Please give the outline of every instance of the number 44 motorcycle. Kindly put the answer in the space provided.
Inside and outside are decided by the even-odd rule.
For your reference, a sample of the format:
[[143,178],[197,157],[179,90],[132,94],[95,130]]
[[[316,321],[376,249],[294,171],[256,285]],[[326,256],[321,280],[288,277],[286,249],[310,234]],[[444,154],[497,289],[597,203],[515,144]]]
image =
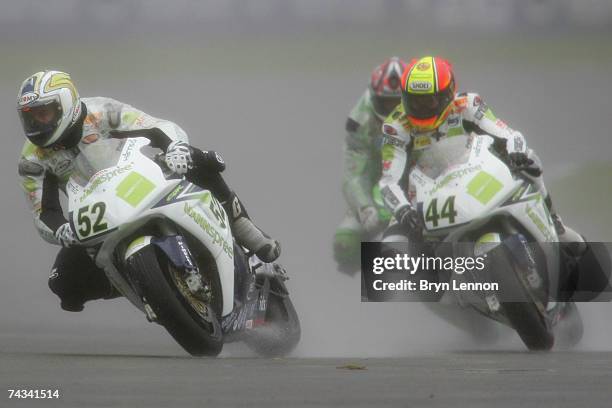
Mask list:
[[[551,217],[541,194],[532,181],[512,169],[497,148],[492,136],[471,134],[448,137],[430,145],[427,149],[415,152],[414,166],[409,177],[408,194],[423,218],[423,247],[431,255],[443,257],[485,257],[485,270],[473,269],[460,274],[455,271],[439,278],[458,282],[457,287],[481,288],[485,290],[462,290],[447,292],[444,301],[454,297],[451,302],[475,310],[481,314],[513,328],[530,350],[547,350],[553,347],[556,336],[562,338],[567,347],[577,343],[582,335],[582,323],[573,300],[577,299],[574,283],[599,271],[609,276],[609,253],[588,242],[582,256],[577,257],[572,245],[560,243]],[[582,300],[589,300],[598,294],[582,292]],[[566,329],[560,337],[558,328],[564,325]],[[499,283],[496,288],[485,283]]]
[[288,278],[283,268],[275,263],[263,263],[256,256],[248,254],[234,242],[228,218],[222,206],[210,192],[172,174],[158,157],[147,153],[148,138],[138,138],[101,140],[83,147],[75,162],[75,170],[67,184],[70,221],[82,245],[96,249],[95,262],[105,273],[115,288],[152,321],[162,325],[188,353],[198,356],[217,356],[226,342],[243,341],[260,355],[275,356],[287,354],[296,346],[300,338],[300,324],[284,282]]

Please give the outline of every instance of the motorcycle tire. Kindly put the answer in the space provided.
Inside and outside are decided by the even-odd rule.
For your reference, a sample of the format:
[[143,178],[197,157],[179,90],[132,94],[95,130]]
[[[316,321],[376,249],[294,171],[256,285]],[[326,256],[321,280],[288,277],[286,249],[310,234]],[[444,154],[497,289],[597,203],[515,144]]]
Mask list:
[[[206,308],[208,312],[208,319],[203,319],[180,291],[171,275],[176,270],[173,264],[152,245],[144,248],[129,258],[130,272],[131,278],[138,287],[138,293],[144,297],[156,316],[156,321],[163,326],[176,341],[190,354],[196,356],[217,356],[223,348],[223,337],[221,328],[217,317],[221,310],[213,310],[215,306]],[[213,274],[217,279],[211,286],[220,296],[220,285],[217,274]]]

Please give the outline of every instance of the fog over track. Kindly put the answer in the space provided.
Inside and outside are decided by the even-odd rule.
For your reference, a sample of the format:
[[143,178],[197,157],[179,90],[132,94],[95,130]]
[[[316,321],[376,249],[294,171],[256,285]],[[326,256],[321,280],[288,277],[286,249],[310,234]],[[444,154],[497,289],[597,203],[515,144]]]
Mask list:
[[[151,37],[98,39],[82,34],[57,39],[19,40],[18,34],[0,41],[0,52],[8,58],[0,80],[0,117],[4,135],[0,158],[0,186],[3,191],[0,244],[3,265],[0,280],[0,379],[9,386],[58,386],[65,391],[65,402],[91,400],[91,405],[104,406],[105,399],[137,403],[143,395],[148,406],[167,406],[172,397],[197,407],[195,394],[217,406],[237,405],[253,397],[255,406],[277,394],[266,406],[323,405],[337,404],[371,406],[377,395],[386,395],[390,405],[411,406],[410,401],[426,401],[431,406],[448,406],[451,393],[465,399],[458,406],[527,406],[518,397],[542,402],[559,395],[557,406],[580,406],[579,397],[592,398],[596,407],[603,401],[602,384],[610,384],[610,355],[585,353],[527,354],[517,336],[506,330],[494,353],[446,353],[453,350],[480,349],[467,334],[448,326],[417,303],[376,304],[360,302],[359,280],[336,272],[330,242],[345,209],[340,190],[345,117],[366,86],[371,68],[388,55],[412,56],[430,52],[446,55],[455,63],[459,89],[479,92],[498,115],[525,134],[529,145],[540,153],[552,194],[568,200],[555,202],[566,222],[594,240],[611,241],[608,201],[612,197],[610,185],[602,185],[576,207],[572,200],[590,190],[588,166],[612,169],[609,103],[612,94],[610,41],[594,35],[583,42],[572,38],[477,36],[432,36],[425,45],[402,40],[399,32],[300,36],[235,38]],[[142,314],[124,300],[92,302],[77,314],[60,311],[58,299],[47,289],[47,274],[58,249],[43,242],[35,231],[17,180],[17,159],[24,139],[15,109],[16,91],[23,78],[45,67],[69,71],[83,96],[109,96],[182,125],[196,146],[221,152],[227,163],[226,178],[245,203],[256,224],[283,242],[282,259],[291,279],[287,283],[302,323],[302,340],[293,357],[343,357],[349,360],[259,360],[240,347],[229,346],[218,361],[189,359],[161,327],[148,323]],[[611,350],[612,323],[609,303],[580,305],[585,321],[585,337],[578,350]],[[565,185],[563,179],[577,172],[586,176],[576,184]],[[368,370],[342,370],[335,367],[354,361]],[[234,385],[246,381],[247,387],[237,392]],[[389,359],[352,360],[365,357]]]

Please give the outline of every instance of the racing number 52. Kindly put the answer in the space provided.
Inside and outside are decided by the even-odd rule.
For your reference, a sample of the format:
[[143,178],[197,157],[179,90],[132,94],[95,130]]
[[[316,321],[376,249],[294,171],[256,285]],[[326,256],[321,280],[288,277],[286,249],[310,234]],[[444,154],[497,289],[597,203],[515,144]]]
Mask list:
[[[77,215],[77,219],[79,230],[79,235],[84,238],[92,234],[96,234],[105,230],[108,228],[107,222],[103,222],[106,206],[104,202],[97,202],[91,206],[91,211],[90,206],[86,206],[79,209]],[[92,223],[95,216],[95,220]]]

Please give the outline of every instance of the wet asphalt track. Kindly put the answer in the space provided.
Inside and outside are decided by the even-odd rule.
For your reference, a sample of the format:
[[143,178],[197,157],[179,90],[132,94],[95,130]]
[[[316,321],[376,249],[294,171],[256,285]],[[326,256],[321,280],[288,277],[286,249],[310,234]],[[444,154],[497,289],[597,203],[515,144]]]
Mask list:
[[321,407],[334,406],[367,407],[559,407],[609,407],[612,378],[612,353],[554,353],[544,354],[520,352],[454,352],[426,356],[379,359],[263,359],[241,358],[199,359],[177,356],[1,353],[0,360],[2,388],[23,387],[58,388],[62,397],[58,400],[9,400],[4,389],[0,403],[1,407],[161,407]]

